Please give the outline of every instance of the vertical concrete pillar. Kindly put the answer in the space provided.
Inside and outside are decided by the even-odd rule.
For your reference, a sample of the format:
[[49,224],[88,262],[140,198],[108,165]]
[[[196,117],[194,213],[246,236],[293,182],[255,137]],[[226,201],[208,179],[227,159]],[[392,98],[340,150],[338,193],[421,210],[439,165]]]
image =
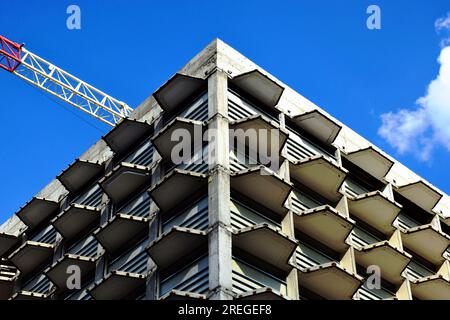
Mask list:
[[[290,237],[295,238],[294,215],[291,209],[292,207],[292,199],[290,194],[287,200],[287,205],[290,209],[282,221],[282,231]],[[294,267],[288,274],[286,279],[287,287],[287,296],[298,301],[299,297],[298,278],[297,271]],[[285,147],[281,152],[281,156],[285,159],[280,165],[279,175],[284,179],[290,183],[290,175],[289,162],[287,159],[287,153]],[[285,121],[285,116],[283,113],[279,113],[280,128],[284,129],[286,128]],[[296,261],[294,253],[290,260],[291,264],[295,265]]]
[[208,252],[209,256],[209,299],[218,300],[230,300],[233,298],[232,291],[232,273],[231,269],[232,249],[232,240],[229,203],[230,199],[229,148],[229,127],[227,115],[228,103],[227,93],[228,81],[227,75],[221,71],[217,70],[208,77],[208,106],[209,122],[208,127],[209,131],[208,136],[209,140],[208,149],[209,153],[208,160],[209,169],[208,190],[209,234]]
[[[148,276],[146,282],[146,300],[158,300],[159,296],[159,273],[156,265],[153,260],[149,258],[147,266]],[[155,203],[152,202],[150,209],[149,215],[150,219],[149,226],[148,242],[149,244],[158,238],[160,231],[160,216],[158,213],[158,208]],[[151,186],[153,186],[161,180],[163,175],[162,172],[161,163],[153,169],[151,175]],[[159,117],[154,123],[154,131],[156,132],[162,129],[163,125],[162,117]],[[153,157],[153,162],[160,161],[161,159],[160,155],[156,152],[154,152]]]

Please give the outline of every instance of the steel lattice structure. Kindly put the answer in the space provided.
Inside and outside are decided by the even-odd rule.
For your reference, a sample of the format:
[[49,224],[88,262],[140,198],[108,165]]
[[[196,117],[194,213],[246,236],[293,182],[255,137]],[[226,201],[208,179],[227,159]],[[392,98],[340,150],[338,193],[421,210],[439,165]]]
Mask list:
[[29,83],[43,90],[69,104],[89,114],[99,120],[109,125],[114,126],[124,118],[128,116],[133,109],[126,104],[112,97],[101,91],[27,50],[24,47],[0,35],[0,67],[24,80]]

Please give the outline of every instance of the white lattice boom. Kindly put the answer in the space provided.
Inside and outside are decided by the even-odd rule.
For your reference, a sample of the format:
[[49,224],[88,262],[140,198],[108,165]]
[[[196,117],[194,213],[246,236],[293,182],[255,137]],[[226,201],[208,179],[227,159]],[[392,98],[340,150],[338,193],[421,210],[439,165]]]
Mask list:
[[109,125],[114,126],[124,118],[128,116],[132,110],[128,105],[112,97],[70,74],[27,50],[21,46],[1,36],[0,37],[0,67],[14,74],[29,83],[43,90],[69,104],[89,114],[99,120]]

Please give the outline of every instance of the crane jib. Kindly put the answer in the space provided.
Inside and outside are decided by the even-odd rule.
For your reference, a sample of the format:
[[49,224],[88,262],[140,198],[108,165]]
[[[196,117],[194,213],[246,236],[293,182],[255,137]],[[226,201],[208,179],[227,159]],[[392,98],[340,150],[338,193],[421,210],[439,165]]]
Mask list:
[[0,35],[0,67],[10,72],[14,72],[21,63],[21,57],[22,45],[16,43]]
[[133,110],[125,103],[116,99],[111,96],[81,80],[69,73],[29,51],[24,47],[0,35],[0,68],[4,69],[30,84],[40,89],[70,105],[90,115],[100,121],[111,126],[115,126],[124,118],[128,117]]

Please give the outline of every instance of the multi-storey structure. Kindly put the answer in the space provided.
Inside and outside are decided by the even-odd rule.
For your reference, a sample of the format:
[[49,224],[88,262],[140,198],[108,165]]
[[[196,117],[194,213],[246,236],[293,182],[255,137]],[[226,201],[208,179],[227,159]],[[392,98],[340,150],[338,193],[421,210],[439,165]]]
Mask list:
[[[356,299],[450,299],[450,273],[447,247],[450,243],[449,198],[441,192],[303,97],[219,40],[215,40],[132,113],[59,175],[0,228],[0,298],[6,299]],[[276,169],[240,156],[228,140],[231,129],[278,130],[279,135],[269,137],[269,143],[277,143],[281,161]],[[189,131],[215,129],[218,136],[205,142],[192,152],[192,161],[176,165],[171,161],[172,134],[177,128]],[[81,274],[81,289],[68,288],[68,279],[73,273],[73,265]],[[373,274],[373,265],[380,270],[381,286],[368,285],[365,279]],[[216,156],[204,162],[193,161],[213,147]]]

